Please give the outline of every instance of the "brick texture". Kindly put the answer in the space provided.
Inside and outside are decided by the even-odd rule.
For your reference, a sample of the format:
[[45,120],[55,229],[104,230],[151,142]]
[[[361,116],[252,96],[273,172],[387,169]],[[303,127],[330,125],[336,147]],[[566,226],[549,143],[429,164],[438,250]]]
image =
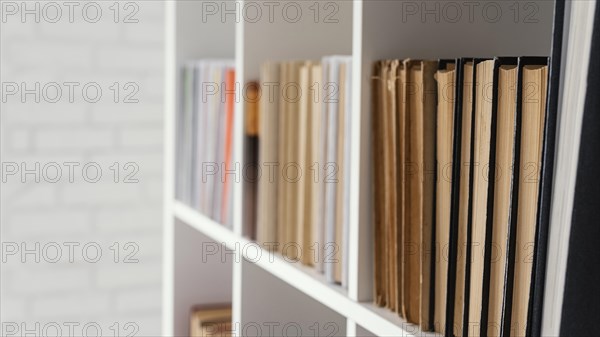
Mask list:
[[[19,13],[0,17],[0,79],[3,86],[14,83],[27,89],[48,87],[48,92],[29,93],[23,97],[20,92],[1,98],[0,129],[2,173],[1,202],[1,236],[3,256],[1,275],[1,318],[3,325],[15,323],[34,329],[37,321],[42,327],[52,322],[63,326],[63,336],[69,331],[63,323],[76,322],[80,328],[74,331],[81,336],[81,327],[89,323],[98,324],[105,336],[127,335],[135,330],[135,336],[159,336],[161,311],[161,251],[162,135],[164,36],[163,2],[159,1],[97,1],[103,12],[96,23],[87,22],[81,10],[89,1],[75,2],[73,22],[69,22],[69,11],[63,2],[54,2],[62,8],[62,17],[54,24],[55,11],[42,12],[47,1],[14,1],[17,6],[24,4],[30,9],[40,4],[40,22],[36,22],[35,14],[26,14],[24,23]],[[16,246],[35,250],[36,242],[42,247],[50,243],[61,245],[66,242],[77,242],[73,261],[68,260],[68,248],[63,245],[60,260],[51,262],[55,254],[51,249],[7,254],[5,250]],[[101,87],[102,95],[96,103],[86,101],[82,88],[89,82]],[[102,256],[92,263],[93,251],[82,252],[80,248],[87,243],[93,243],[102,249]],[[134,103],[125,103],[124,99],[131,91],[123,87],[129,81],[137,86]],[[51,102],[55,94],[47,83],[56,83],[63,89],[59,101]],[[83,166],[96,162],[103,175],[95,182],[95,166],[84,172]],[[71,103],[65,82],[76,82]],[[135,9],[135,22],[123,22]],[[72,175],[65,162],[74,162]],[[56,179],[56,166],[61,168],[60,178]],[[23,177],[21,167],[30,170]],[[36,254],[42,259],[39,263],[34,261]],[[88,16],[95,16],[93,9],[89,9]],[[16,164],[18,172],[9,174]],[[11,1],[1,0],[2,7]],[[95,335],[92,328],[87,335]]]

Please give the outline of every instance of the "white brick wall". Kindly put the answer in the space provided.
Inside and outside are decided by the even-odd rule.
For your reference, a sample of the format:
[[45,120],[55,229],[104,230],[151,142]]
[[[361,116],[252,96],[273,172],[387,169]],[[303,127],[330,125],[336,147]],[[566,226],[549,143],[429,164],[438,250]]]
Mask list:
[[[114,336],[114,323],[119,323],[121,337],[133,331],[124,327],[129,321],[138,326],[137,336],[160,336],[161,279],[162,112],[163,64],[163,3],[159,1],[121,1],[119,23],[114,23],[113,1],[96,1],[104,11],[98,23],[87,23],[81,16],[82,1],[75,11],[75,23],[68,23],[67,9],[60,0],[64,17],[57,23],[35,22],[33,15],[28,15],[24,24],[19,14],[0,19],[0,83],[25,83],[29,89],[40,83],[77,81],[83,84],[96,81],[104,93],[99,103],[86,103],[81,94],[81,85],[75,91],[75,103],[70,103],[64,96],[58,103],[33,102],[33,95],[28,95],[25,103],[21,102],[20,95],[10,96],[1,105],[0,118],[1,162],[26,163],[28,168],[54,162],[62,167],[63,177],[55,184],[42,178],[38,184],[30,174],[23,183],[19,174],[7,178],[0,188],[2,244],[24,243],[31,248],[38,242],[42,245],[51,242],[98,243],[103,255],[97,263],[87,262],[76,248],[74,263],[66,259],[67,248],[63,247],[63,257],[56,264],[44,260],[51,254],[43,255],[39,264],[28,254],[24,263],[19,255],[7,255],[1,269],[1,321],[34,328],[36,324],[75,322],[81,325],[91,322],[99,323],[105,336]],[[126,104],[121,101],[127,93],[121,87],[119,103],[114,103],[111,88],[113,82],[138,84],[137,103]],[[81,166],[94,161],[102,168],[102,179],[96,183],[85,182],[81,174]],[[122,7],[127,2],[138,4],[137,23],[122,23],[127,11]],[[132,171],[122,168],[126,162],[134,162],[139,169],[135,176],[139,183],[123,183],[125,176]],[[137,248],[134,257],[139,263],[122,263],[132,249],[124,249],[129,241]],[[73,183],[68,181],[68,168],[63,162],[78,162]],[[115,183],[111,164],[120,163],[119,182]],[[115,262],[112,244],[119,243],[119,263]],[[28,8],[33,8],[35,1],[26,1]],[[0,0],[2,7],[11,1]],[[63,336],[69,331],[65,326]],[[48,2],[40,1],[42,7]]]

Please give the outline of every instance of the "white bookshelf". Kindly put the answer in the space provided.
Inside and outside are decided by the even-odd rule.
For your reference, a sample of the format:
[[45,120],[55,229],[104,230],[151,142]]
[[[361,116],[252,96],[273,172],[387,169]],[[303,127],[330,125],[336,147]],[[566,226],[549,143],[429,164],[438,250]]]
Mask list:
[[[288,1],[280,2],[275,11],[274,22],[269,22],[266,11],[260,20],[237,19],[230,13],[222,20],[220,15],[209,15],[203,23],[203,2],[194,0],[176,1],[166,0],[166,51],[164,249],[163,336],[183,336],[187,334],[189,306],[193,304],[233,302],[234,323],[243,328],[256,323],[264,327],[265,322],[299,323],[304,335],[314,336],[314,323],[318,324],[320,334],[340,336],[426,336],[435,334],[422,332],[390,311],[372,305],[373,283],[373,245],[371,171],[370,77],[373,61],[385,58],[451,58],[463,56],[480,57],[519,55],[550,56],[551,51],[554,2],[546,0],[526,1],[536,5],[535,23],[522,22],[530,12],[526,10],[524,1],[480,1],[480,8],[489,3],[501,6],[503,14],[497,22],[491,22],[492,7],[486,16],[476,10],[472,21],[467,17],[469,8],[463,7],[463,18],[455,22],[443,8],[445,2],[386,0],[350,0],[332,1],[337,6],[336,23],[323,22],[328,11],[323,8],[328,2],[318,1],[320,12],[315,24],[314,1],[297,1],[304,14],[297,23],[283,21],[281,9]],[[242,221],[242,183],[234,185],[234,220],[232,229],[228,229],[174,199],[174,167],[175,119],[177,104],[177,65],[186,60],[204,58],[235,58],[237,82],[243,85],[258,78],[260,64],[269,60],[318,59],[331,54],[353,55],[351,173],[350,206],[349,281],[347,290],[326,282],[324,276],[298,263],[291,263],[278,256],[272,257],[264,250],[261,259],[254,259],[257,246],[246,238]],[[244,105],[242,99],[236,105],[234,162],[242,162]],[[227,248],[241,259],[235,262],[235,256],[201,261],[203,243]],[[440,23],[432,16],[408,15],[408,4],[440,4]],[[258,3],[242,0],[211,3],[233,8]],[[322,330],[327,323],[335,323],[336,330]],[[519,14],[508,6],[520,5]]]

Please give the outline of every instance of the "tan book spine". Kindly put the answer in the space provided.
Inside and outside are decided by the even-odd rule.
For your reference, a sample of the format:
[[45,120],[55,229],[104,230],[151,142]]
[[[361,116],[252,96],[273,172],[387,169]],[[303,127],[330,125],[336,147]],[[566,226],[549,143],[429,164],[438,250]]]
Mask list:
[[402,101],[400,113],[404,115],[401,117],[404,122],[404,126],[401,131],[403,133],[400,142],[400,146],[403,151],[401,162],[402,200],[401,204],[402,210],[402,221],[401,262],[402,287],[401,291],[402,295],[402,316],[409,321],[409,311],[411,311],[410,303],[415,295],[411,291],[412,284],[416,282],[414,274],[419,272],[415,268],[415,263],[419,263],[415,258],[413,238],[413,226],[411,226],[411,221],[412,215],[410,211],[411,185],[411,180],[412,168],[410,164],[412,151],[410,147],[411,127],[414,118],[411,118],[411,111],[415,98],[414,85],[411,81],[411,69],[416,62],[408,59],[402,62],[401,78],[402,84]]
[[[263,93],[260,97],[259,108],[260,112],[259,125],[260,140],[259,145],[259,164],[263,170],[267,168],[267,163],[275,163],[279,161],[279,133],[280,115],[278,111],[279,107],[279,94],[268,94],[266,82],[276,82],[280,80],[280,68],[278,63],[266,63],[261,66],[260,80]],[[278,211],[279,207],[278,193],[279,185],[279,175],[275,174],[274,176],[262,175],[266,178],[259,179],[258,194],[257,231],[257,240],[260,244],[271,243],[275,243],[278,239],[278,235],[277,231],[279,215]]]
[[461,143],[461,161],[460,172],[461,176],[459,190],[459,212],[457,246],[457,260],[454,311],[454,336],[463,336],[463,328],[464,308],[468,303],[465,304],[465,284],[467,237],[468,213],[470,198],[469,189],[471,157],[472,121],[473,85],[473,62],[467,62],[464,66],[463,74],[462,117],[462,123],[461,128],[462,132]]
[[447,251],[449,243],[452,178],[453,149],[454,139],[454,112],[455,90],[455,70],[439,70],[436,75],[438,87],[437,128],[437,175],[438,179],[436,191],[436,228],[435,263],[434,330],[443,334],[445,333],[447,287],[448,266]]
[[287,102],[283,95],[282,87],[289,82],[289,76],[290,69],[288,62],[282,62],[280,71],[279,88],[276,94],[279,98],[279,161],[277,162],[276,171],[281,177],[278,186],[278,200],[277,235],[278,251],[282,251],[283,245],[285,245],[288,236],[287,232],[288,222],[288,184],[287,179],[283,179],[283,168],[289,161],[289,142],[290,142],[288,129],[289,121]]
[[407,213],[404,244],[405,262],[404,286],[405,292],[406,318],[410,323],[419,324],[420,320],[420,305],[421,301],[420,282],[421,256],[420,251],[422,211],[422,185],[417,164],[420,160],[420,140],[422,140],[422,112],[418,109],[422,108],[420,95],[418,93],[417,86],[422,76],[420,65],[410,64],[407,68],[408,75],[407,88],[408,95],[407,102],[407,161],[406,165],[407,197],[406,207]]
[[409,79],[407,83],[408,103],[407,115],[408,123],[408,152],[406,168],[407,189],[407,226],[405,233],[405,272],[404,285],[407,307],[407,321],[420,325],[423,330],[430,330],[430,299],[432,250],[431,246],[435,171],[435,130],[436,86],[434,75],[437,68],[437,62],[419,61],[408,67]]
[[396,238],[397,252],[396,259],[397,277],[395,286],[396,288],[396,310],[402,317],[406,317],[404,301],[404,247],[405,213],[406,194],[405,183],[406,141],[406,80],[407,82],[405,67],[403,63],[399,63],[396,75],[396,114],[396,172],[397,176],[396,187],[397,215],[396,228]]
[[310,219],[312,208],[310,196],[311,191],[310,176],[306,175],[308,171],[307,160],[309,154],[310,144],[309,134],[310,112],[310,87],[311,63],[307,62],[299,68],[299,81],[300,95],[298,119],[298,165],[301,171],[300,178],[298,182],[297,210],[297,222],[296,235],[299,251],[299,258],[303,264],[309,265],[311,257],[310,250],[310,229],[311,231]]
[[283,98],[286,102],[287,114],[288,122],[287,126],[288,142],[287,146],[288,152],[288,161],[282,168],[282,173],[286,182],[287,204],[286,208],[285,239],[283,246],[283,252],[290,260],[296,260],[300,258],[299,240],[297,235],[300,222],[299,199],[303,193],[300,150],[301,152],[300,137],[300,130],[299,125],[301,124],[300,109],[300,103],[302,94],[300,90],[300,68],[305,62],[292,61],[288,63],[287,83],[283,84],[282,89]]
[[511,202],[513,179],[514,149],[516,104],[517,66],[500,66],[498,73],[498,94],[497,117],[496,146],[496,176],[494,192],[494,207],[491,248],[493,253],[490,263],[490,281],[487,332],[489,337],[499,337],[501,330],[505,280],[507,263],[506,258],[506,253],[508,241],[509,217],[511,210]]
[[525,336],[530,295],[530,288],[533,263],[532,258],[535,247],[535,240],[536,220],[538,209],[540,174],[541,170],[541,159],[546,108],[548,66],[524,66],[523,70],[522,93],[522,110],[521,123],[520,175],[518,190],[518,209],[516,231],[516,251],[515,258],[514,283],[511,322],[511,336]]
[[321,208],[323,207],[324,193],[324,180],[321,174],[323,145],[322,147],[322,121],[323,117],[322,108],[321,88],[323,87],[322,80],[322,66],[319,64],[312,66],[312,71],[310,87],[311,105],[311,145],[310,147],[311,151],[309,164],[310,166],[310,182],[313,187],[311,200],[312,208],[312,215],[310,219],[312,226],[310,245],[310,253],[312,262],[318,270],[322,270],[322,266],[324,258],[323,246],[324,244],[324,231]]
[[386,234],[383,240],[386,240],[388,268],[387,277],[387,307],[395,311],[396,309],[397,295],[396,293],[398,272],[397,267],[397,194],[396,187],[397,185],[396,154],[396,76],[399,60],[388,60],[384,76],[383,90],[384,98],[384,127],[383,131],[384,135],[384,156],[383,160],[384,172],[385,206],[384,224]]
[[432,285],[432,275],[431,273],[434,254],[434,247],[432,247],[433,225],[434,218],[435,180],[436,168],[435,159],[436,117],[437,95],[437,86],[434,76],[438,66],[437,61],[423,61],[421,64],[422,73],[420,79],[422,114],[421,120],[422,126],[422,155],[419,165],[421,167],[422,193],[421,228],[420,237],[421,257],[420,276],[421,274],[420,287],[421,294],[420,317],[420,324],[422,329],[427,331],[431,330],[430,323],[432,319],[432,309],[430,305],[430,297]]
[[385,306],[389,308],[391,299],[390,295],[391,289],[390,279],[391,267],[391,246],[389,238],[391,234],[390,217],[390,190],[388,185],[389,181],[389,167],[390,163],[389,154],[390,129],[388,124],[390,120],[390,102],[388,86],[389,81],[391,61],[386,59],[382,73],[382,97],[381,97],[383,109],[381,119],[382,127],[381,131],[383,140],[382,159],[379,164],[382,168],[383,186],[382,184],[383,204],[383,229],[381,241],[384,248],[384,270],[383,281],[385,292]]
[[494,61],[490,60],[477,64],[476,76],[477,80],[475,103],[474,140],[473,177],[472,236],[471,271],[470,278],[468,336],[480,336],[482,306],[484,302],[483,296],[483,288],[484,254],[486,233],[487,209],[489,178],[489,168],[492,116],[492,100]]

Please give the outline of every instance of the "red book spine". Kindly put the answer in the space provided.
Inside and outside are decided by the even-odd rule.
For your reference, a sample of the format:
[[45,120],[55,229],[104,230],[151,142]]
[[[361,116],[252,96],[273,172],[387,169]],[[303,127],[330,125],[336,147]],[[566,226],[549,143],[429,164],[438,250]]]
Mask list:
[[[233,131],[234,116],[235,88],[235,69],[230,69],[226,72],[225,105],[226,120],[225,140],[225,167],[227,171],[231,170],[232,163]],[[221,219],[224,224],[228,224],[228,207],[230,206],[228,202],[229,195],[230,175],[225,174],[223,188],[222,198]]]

